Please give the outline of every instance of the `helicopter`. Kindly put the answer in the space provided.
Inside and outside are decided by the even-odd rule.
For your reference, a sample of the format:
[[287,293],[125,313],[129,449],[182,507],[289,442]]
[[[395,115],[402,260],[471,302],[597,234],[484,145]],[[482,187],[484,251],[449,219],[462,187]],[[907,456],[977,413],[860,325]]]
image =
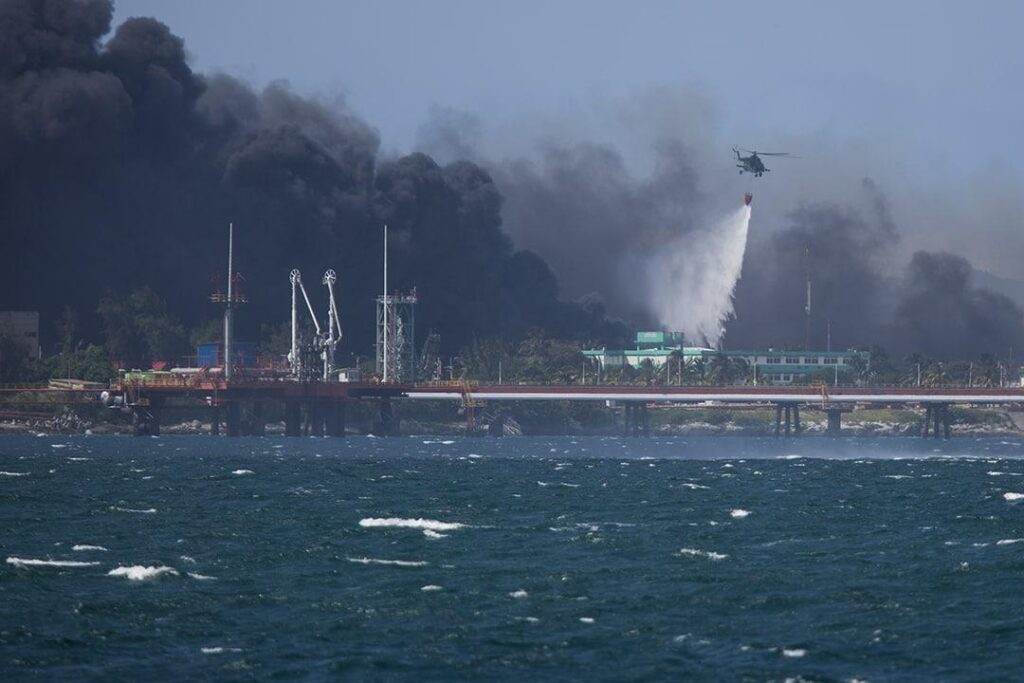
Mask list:
[[[760,152],[733,147],[733,150],[739,163],[736,164],[740,174],[747,172],[751,173],[756,177],[760,177],[766,172],[771,171],[764,164],[760,157],[763,156],[771,156],[797,158],[788,153],[768,152]],[[742,156],[741,152],[749,154],[749,156]]]

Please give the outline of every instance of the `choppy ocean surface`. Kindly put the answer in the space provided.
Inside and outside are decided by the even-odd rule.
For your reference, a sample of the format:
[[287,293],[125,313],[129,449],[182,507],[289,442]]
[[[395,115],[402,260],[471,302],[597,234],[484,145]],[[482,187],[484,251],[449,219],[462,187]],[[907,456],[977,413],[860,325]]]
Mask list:
[[1024,442],[1001,439],[958,439],[940,443],[918,439],[578,438],[453,439],[428,437],[322,439],[174,437],[135,439],[127,437],[5,436],[0,439],[0,674],[2,680],[365,679],[468,680],[1009,680],[1024,676]]

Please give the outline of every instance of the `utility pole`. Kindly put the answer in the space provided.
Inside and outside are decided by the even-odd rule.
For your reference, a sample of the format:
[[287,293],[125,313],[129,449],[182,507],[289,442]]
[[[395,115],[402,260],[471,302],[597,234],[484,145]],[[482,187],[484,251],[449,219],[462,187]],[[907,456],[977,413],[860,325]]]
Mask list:
[[224,318],[224,374],[225,380],[230,380],[232,375],[233,307],[233,224],[229,222],[229,245],[227,279],[227,297]]
[[389,376],[389,361],[388,338],[388,292],[387,269],[387,225],[384,223],[383,230],[383,347],[382,351],[383,361],[383,382],[388,382]]
[[809,340],[810,336],[811,310],[812,312],[811,299],[811,270],[809,245],[805,245],[805,265],[806,287],[805,316],[805,337],[804,350],[810,350],[810,344]]

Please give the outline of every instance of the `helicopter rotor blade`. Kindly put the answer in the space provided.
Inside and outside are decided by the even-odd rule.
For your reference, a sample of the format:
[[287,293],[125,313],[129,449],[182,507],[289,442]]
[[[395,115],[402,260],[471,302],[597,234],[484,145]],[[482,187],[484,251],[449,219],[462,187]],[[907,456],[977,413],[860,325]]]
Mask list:
[[781,157],[800,158],[795,156],[790,153],[765,152],[755,152],[760,156],[772,156]]

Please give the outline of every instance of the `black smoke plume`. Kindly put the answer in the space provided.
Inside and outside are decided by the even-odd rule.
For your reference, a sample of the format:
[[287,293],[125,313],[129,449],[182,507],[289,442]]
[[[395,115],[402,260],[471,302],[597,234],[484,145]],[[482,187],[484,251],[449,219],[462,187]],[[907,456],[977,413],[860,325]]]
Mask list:
[[218,315],[208,300],[214,272],[224,272],[227,222],[236,224],[236,262],[251,304],[239,317],[245,334],[253,334],[259,322],[287,320],[289,269],[299,267],[314,290],[325,268],[336,268],[347,351],[366,354],[373,337],[373,299],[380,289],[381,225],[387,221],[392,232],[394,286],[406,289],[416,286],[421,297],[420,322],[441,332],[443,346],[452,352],[476,336],[520,335],[537,326],[557,335],[599,338],[617,330],[606,323],[601,309],[562,303],[554,274],[538,255],[515,249],[502,228],[502,200],[488,171],[468,161],[441,166],[422,154],[381,162],[378,132],[343,106],[295,96],[284,84],[272,84],[259,93],[231,77],[199,75],[188,66],[183,41],[155,18],[129,18],[103,43],[111,27],[110,0],[5,0],[0,6],[0,308],[37,309],[51,320],[65,304],[89,313],[106,288],[126,289],[147,285],[168,298],[171,309],[192,324]]

